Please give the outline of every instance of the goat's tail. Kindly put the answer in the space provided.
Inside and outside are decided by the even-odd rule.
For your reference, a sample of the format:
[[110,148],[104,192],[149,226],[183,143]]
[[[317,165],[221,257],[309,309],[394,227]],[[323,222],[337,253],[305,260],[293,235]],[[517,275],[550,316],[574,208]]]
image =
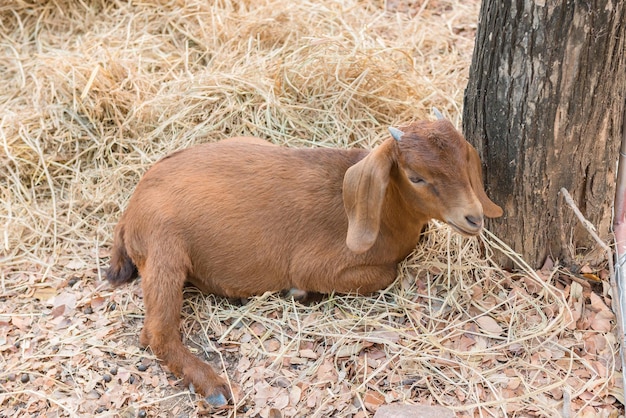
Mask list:
[[120,225],[115,231],[114,243],[113,246],[110,261],[110,265],[106,273],[106,278],[113,286],[118,286],[131,281],[138,277],[138,271],[136,266],[128,255],[125,244],[124,235],[124,228]]

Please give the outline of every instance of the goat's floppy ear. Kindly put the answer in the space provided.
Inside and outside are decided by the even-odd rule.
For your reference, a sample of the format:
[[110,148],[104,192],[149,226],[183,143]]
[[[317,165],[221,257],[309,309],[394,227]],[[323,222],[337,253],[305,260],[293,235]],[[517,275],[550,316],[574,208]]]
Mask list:
[[372,247],[378,236],[383,202],[390,177],[390,171],[394,160],[392,148],[396,146],[394,140],[389,139],[375,149],[367,156],[346,171],[343,182],[343,197],[344,205],[348,219],[348,228],[346,243],[349,249],[356,253],[363,253]]
[[479,155],[475,148],[468,142],[467,144],[469,156],[469,167],[468,167],[471,186],[483,207],[484,215],[490,218],[494,218],[502,216],[503,212],[502,208],[489,199],[484,190],[484,187],[482,175],[482,166]]

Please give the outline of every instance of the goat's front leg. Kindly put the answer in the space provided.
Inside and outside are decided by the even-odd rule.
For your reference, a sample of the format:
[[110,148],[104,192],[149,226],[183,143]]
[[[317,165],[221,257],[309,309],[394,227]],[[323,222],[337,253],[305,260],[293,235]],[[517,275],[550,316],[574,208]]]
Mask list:
[[355,266],[344,270],[337,281],[335,290],[340,293],[348,293],[369,294],[388,287],[397,277],[397,264],[386,264],[388,265],[366,266]]
[[180,335],[179,326],[183,295],[183,288],[186,277],[186,273],[179,268],[173,268],[164,264],[167,260],[161,259],[153,263],[149,261],[141,272],[146,314],[143,328],[140,339],[142,345],[149,346],[152,350],[176,376],[183,378],[185,385],[192,385],[197,392],[206,397],[207,402],[214,406],[222,406],[228,403],[231,396],[227,382],[216,373],[211,366],[192,354],[183,344]]
[[374,265],[363,265],[353,266],[345,268],[341,271],[331,280],[327,278],[319,278],[305,282],[300,284],[299,288],[303,288],[320,293],[327,294],[334,292],[342,294],[369,294],[385,288],[391,284],[397,276],[397,264]]

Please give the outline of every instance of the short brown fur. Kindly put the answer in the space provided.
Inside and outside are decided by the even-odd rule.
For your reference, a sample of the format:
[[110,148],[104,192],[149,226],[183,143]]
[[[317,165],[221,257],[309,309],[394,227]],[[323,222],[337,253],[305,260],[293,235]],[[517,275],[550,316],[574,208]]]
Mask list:
[[433,218],[445,221],[462,234],[477,235],[482,228],[483,216],[496,217],[502,214],[501,209],[488,199],[483,189],[480,160],[475,150],[449,122],[444,120],[433,122],[422,121],[405,127],[400,141],[389,138],[374,150],[298,149],[278,147],[257,138],[236,138],[215,143],[199,145],[173,154],[155,164],[140,181],[116,229],[108,280],[119,285],[141,275],[146,315],[140,343],[151,348],[170,369],[216,405],[224,404],[231,395],[225,380],[184,346],[179,335],[179,323],[184,283],[190,282],[205,292],[231,297],[245,297],[271,291],[294,289],[308,292],[369,293],[387,287],[396,277],[396,265],[413,250],[426,223]]

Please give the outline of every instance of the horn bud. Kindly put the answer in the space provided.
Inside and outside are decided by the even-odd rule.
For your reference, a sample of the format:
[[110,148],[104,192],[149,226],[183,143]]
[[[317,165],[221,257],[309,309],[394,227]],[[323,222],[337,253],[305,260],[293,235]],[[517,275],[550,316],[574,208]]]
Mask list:
[[445,119],[444,117],[436,107],[433,107],[433,112],[435,116],[438,120],[442,120]]
[[404,134],[405,133],[396,128],[390,126],[388,129],[392,137],[397,141],[401,141],[401,139]]

